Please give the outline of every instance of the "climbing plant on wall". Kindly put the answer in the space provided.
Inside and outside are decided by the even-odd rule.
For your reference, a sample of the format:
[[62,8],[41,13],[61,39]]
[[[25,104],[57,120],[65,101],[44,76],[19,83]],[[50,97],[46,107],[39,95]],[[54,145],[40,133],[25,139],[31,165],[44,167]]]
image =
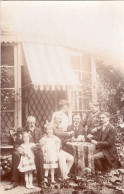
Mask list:
[[101,61],[102,62],[98,62],[97,67],[97,72],[98,88],[97,93],[99,101],[104,104],[104,108],[112,114],[115,114],[119,112],[117,111],[121,111],[124,107],[124,72],[120,70],[119,65],[103,65],[105,64]]
[[15,101],[15,91],[14,89],[10,89],[11,85],[12,81],[13,83],[13,78],[10,74],[9,76],[7,72],[7,68],[4,64],[4,66],[2,66],[1,71],[1,89],[2,87],[1,92],[1,108],[2,112],[4,110],[13,110],[14,105]]

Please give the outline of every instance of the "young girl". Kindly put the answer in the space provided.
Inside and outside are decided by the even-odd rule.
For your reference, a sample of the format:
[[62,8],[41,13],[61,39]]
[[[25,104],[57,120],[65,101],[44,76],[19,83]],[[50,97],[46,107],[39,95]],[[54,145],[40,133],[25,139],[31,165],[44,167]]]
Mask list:
[[[60,147],[60,139],[54,135],[53,134],[53,124],[51,123],[47,123],[46,126],[46,133],[47,135],[42,138],[41,138],[40,142],[42,151],[43,151],[44,162],[43,166],[45,170],[45,177],[48,177],[49,169],[51,172],[51,179],[52,183],[55,183],[54,176],[54,169],[57,168],[58,168],[58,158]],[[47,179],[43,180],[46,182],[47,182]]]
[[32,183],[33,183],[33,170],[37,169],[36,168],[35,166],[34,155],[34,149],[32,149],[36,146],[35,145],[34,143],[30,143],[29,140],[29,136],[30,136],[28,132],[24,132],[22,135],[23,141],[24,143],[20,145],[20,147],[18,149],[19,153],[20,151],[21,157],[21,158],[18,168],[20,172],[24,172],[26,185],[26,188],[31,189],[31,188],[33,189],[34,187]]

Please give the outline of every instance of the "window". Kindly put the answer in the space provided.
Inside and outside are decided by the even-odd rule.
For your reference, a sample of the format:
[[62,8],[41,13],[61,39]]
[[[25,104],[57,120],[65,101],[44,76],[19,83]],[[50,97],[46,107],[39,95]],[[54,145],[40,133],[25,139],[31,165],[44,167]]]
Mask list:
[[85,55],[75,56],[71,56],[71,62],[72,68],[81,84],[81,86],[80,87],[76,87],[75,90],[71,91],[72,113],[73,116],[76,113],[80,114],[82,119],[83,117],[83,112],[87,111],[89,102],[90,101],[92,96],[91,81],[91,59],[89,54],[83,54]]
[[2,136],[1,134],[2,140],[2,144],[5,145],[9,144],[10,142],[10,138],[9,129],[10,127],[14,127],[14,122],[15,104],[15,74],[14,55],[14,46],[2,46],[1,49],[1,128]]
[[72,68],[80,82],[81,82],[84,80],[84,76],[85,77],[87,76],[85,75],[90,76],[91,72],[91,62],[90,55],[88,54],[86,54],[82,56],[71,56],[71,62]]

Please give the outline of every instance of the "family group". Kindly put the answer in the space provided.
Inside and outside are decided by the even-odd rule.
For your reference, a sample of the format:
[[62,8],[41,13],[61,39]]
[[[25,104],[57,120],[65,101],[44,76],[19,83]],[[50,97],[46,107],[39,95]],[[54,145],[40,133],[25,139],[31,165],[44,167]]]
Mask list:
[[24,173],[25,184],[28,189],[34,188],[33,181],[33,171],[36,170],[37,172],[37,180],[39,187],[43,187],[44,183],[48,183],[49,172],[50,170],[50,175],[51,183],[55,185],[55,174],[59,174],[59,178],[65,181],[69,179],[69,173],[73,165],[74,161],[74,156],[67,152],[66,147],[66,140],[88,142],[95,145],[94,161],[95,169],[104,172],[108,167],[112,168],[116,166],[118,161],[118,157],[117,150],[115,144],[116,130],[114,126],[109,122],[110,116],[108,112],[101,112],[98,103],[94,102],[90,105],[90,109],[83,120],[81,120],[81,116],[78,114],[73,115],[73,124],[69,125],[67,113],[69,108],[69,104],[67,100],[59,100],[59,106],[60,110],[53,113],[51,122],[47,122],[42,130],[36,127],[36,118],[33,116],[28,116],[26,122],[26,126],[23,128],[18,128],[16,135],[13,139],[14,145],[14,150],[12,156],[11,184],[7,185],[7,189],[12,189],[18,186],[19,172]]

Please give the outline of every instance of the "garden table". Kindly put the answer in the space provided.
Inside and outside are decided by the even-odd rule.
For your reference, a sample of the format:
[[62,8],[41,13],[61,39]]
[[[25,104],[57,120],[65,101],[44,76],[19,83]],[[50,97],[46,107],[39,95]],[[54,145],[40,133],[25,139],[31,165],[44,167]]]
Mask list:
[[87,142],[67,142],[66,145],[67,151],[74,156],[75,170],[75,174],[79,176],[84,176],[84,174],[86,173],[86,169],[87,171],[89,170],[90,172],[94,172],[94,159],[93,157],[95,149],[95,145],[92,144]]

